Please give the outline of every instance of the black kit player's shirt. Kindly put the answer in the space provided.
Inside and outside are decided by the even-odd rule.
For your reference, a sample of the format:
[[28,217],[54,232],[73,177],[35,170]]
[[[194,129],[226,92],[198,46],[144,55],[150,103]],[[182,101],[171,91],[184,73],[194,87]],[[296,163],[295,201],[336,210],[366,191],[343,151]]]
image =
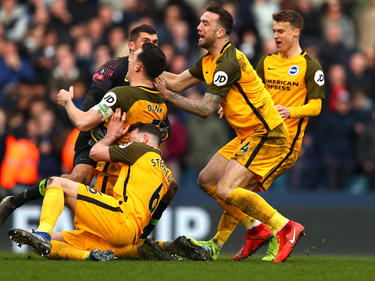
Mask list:
[[92,78],[92,83],[86,95],[82,105],[82,110],[87,111],[102,100],[103,96],[111,89],[115,87],[122,86],[128,86],[129,84],[128,79],[127,81],[126,76],[128,69],[128,56],[122,57],[109,60],[99,67],[97,69],[94,74]]
[[[87,111],[95,105],[99,103],[107,92],[111,89],[118,86],[127,86],[131,83],[127,82],[126,76],[128,69],[128,56],[111,59],[104,63],[104,64],[97,68],[92,78],[92,82],[87,94],[86,95],[81,107],[83,111]],[[75,144],[75,152],[73,165],[75,166],[80,163],[85,164],[89,164],[96,167],[96,162],[89,158],[89,152],[92,146],[96,142],[92,138],[93,133],[97,138],[105,136],[105,132],[104,121],[94,129],[87,132],[80,132]]]

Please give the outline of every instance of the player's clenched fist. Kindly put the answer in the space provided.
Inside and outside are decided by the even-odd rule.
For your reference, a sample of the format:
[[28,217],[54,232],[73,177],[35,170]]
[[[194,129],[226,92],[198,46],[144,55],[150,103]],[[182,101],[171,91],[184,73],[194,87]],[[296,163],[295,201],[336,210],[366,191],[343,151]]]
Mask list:
[[60,105],[65,106],[68,101],[73,99],[74,93],[74,91],[73,86],[70,86],[69,91],[67,91],[64,89],[62,89],[58,92],[57,97],[57,103]]

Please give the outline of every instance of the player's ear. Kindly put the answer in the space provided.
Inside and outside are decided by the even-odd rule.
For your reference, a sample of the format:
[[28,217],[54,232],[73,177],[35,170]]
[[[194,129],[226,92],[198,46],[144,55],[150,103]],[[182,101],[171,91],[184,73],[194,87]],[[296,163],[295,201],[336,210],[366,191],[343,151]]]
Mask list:
[[141,70],[143,66],[142,62],[138,62],[140,61],[136,62],[135,69],[136,72],[142,71]]
[[135,50],[135,43],[133,41],[129,41],[128,44],[128,45],[130,52],[134,52]]
[[226,30],[223,28],[219,28],[216,33],[217,38],[221,38],[225,36],[226,34]]
[[301,29],[300,28],[296,28],[294,31],[295,38],[296,36],[298,38],[300,35]]
[[146,145],[148,143],[149,139],[150,138],[148,134],[143,134],[143,141]]

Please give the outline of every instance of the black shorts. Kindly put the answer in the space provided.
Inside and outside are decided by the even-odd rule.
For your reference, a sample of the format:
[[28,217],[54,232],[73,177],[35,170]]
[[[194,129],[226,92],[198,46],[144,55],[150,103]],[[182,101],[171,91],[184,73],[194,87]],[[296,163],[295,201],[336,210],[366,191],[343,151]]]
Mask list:
[[90,131],[86,132],[80,132],[76,141],[75,146],[75,153],[73,163],[73,167],[74,167],[78,164],[88,164],[94,167],[95,169],[96,165],[96,161],[93,161],[89,156],[90,151],[95,142],[91,135]]

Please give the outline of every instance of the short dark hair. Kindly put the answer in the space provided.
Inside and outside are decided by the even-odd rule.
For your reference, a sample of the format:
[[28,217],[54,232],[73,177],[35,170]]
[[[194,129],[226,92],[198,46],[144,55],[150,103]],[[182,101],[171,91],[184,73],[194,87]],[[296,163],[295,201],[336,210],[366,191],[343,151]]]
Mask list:
[[297,11],[293,10],[282,10],[282,11],[274,13],[272,15],[273,20],[277,22],[289,22],[294,28],[298,28],[301,30],[303,29],[304,25],[304,21],[302,17]]
[[138,122],[131,125],[128,130],[129,134],[132,130],[138,129],[138,132],[143,133],[151,134],[152,135],[156,138],[157,142],[157,145],[160,145],[162,136],[162,134],[160,130],[156,125],[150,123],[146,123]]
[[130,31],[129,40],[134,42],[138,38],[140,33],[143,32],[149,34],[157,34],[157,32],[152,26],[145,24],[138,26],[133,29]]
[[206,6],[205,11],[206,12],[211,12],[217,14],[219,17],[218,21],[226,31],[226,35],[230,35],[231,32],[233,27],[233,18],[231,14],[225,9],[217,3],[213,1],[212,1]]
[[159,47],[158,47],[151,43],[144,43],[142,46],[142,53],[139,54],[137,60],[143,63],[144,70],[146,74],[149,78],[154,79],[162,73],[166,68],[166,58],[164,54]]

